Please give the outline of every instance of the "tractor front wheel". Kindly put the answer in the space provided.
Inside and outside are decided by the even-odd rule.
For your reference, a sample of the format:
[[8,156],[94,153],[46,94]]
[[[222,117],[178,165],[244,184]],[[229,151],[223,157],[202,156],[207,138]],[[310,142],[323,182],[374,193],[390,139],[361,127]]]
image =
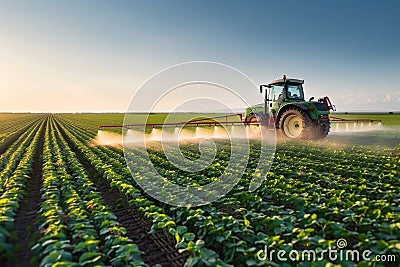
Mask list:
[[258,113],[252,113],[248,115],[247,115],[245,119],[245,122],[250,125],[263,125],[267,122],[266,121],[263,115]]
[[309,139],[313,137],[312,130],[312,123],[311,119],[308,114],[302,111],[295,109],[291,109],[284,112],[281,117],[279,121],[279,126],[281,134],[285,137],[291,139]]

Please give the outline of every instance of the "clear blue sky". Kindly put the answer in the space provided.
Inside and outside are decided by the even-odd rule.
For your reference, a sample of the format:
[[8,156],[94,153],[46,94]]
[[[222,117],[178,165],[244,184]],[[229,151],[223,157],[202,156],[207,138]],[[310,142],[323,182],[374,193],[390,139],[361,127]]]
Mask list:
[[[340,111],[365,110],[400,110],[400,84],[398,80],[400,73],[400,1],[394,1],[170,1],[4,1],[0,2],[0,111],[124,111],[128,105],[133,92],[151,75],[171,65],[194,60],[210,60],[230,65],[244,72],[258,84],[282,75],[305,79],[306,97],[329,95]],[[256,94],[252,102],[262,101],[262,97]]]

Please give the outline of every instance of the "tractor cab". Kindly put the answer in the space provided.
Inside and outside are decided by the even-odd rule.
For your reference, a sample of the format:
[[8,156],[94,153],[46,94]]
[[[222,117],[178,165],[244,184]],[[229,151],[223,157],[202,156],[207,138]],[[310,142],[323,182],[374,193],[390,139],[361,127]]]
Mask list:
[[[304,95],[303,86],[304,80],[292,79],[286,79],[286,76],[284,76],[283,79],[274,80],[267,84],[265,87],[269,88],[268,92],[266,92],[266,108],[265,113],[275,115],[281,106],[287,103],[296,102],[300,102],[304,101]],[[262,88],[259,89],[262,91]]]

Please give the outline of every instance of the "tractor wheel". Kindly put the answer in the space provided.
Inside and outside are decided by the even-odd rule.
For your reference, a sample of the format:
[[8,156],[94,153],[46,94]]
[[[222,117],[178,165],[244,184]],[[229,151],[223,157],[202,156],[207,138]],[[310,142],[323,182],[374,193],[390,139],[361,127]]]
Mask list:
[[263,115],[258,113],[252,113],[247,116],[246,115],[245,122],[246,123],[248,137],[259,137],[261,132],[261,125],[264,125],[266,120],[265,120]]
[[279,121],[279,126],[281,134],[284,138],[295,139],[313,139],[313,124],[308,114],[304,112],[297,109],[291,109],[284,112],[281,117]]
[[262,124],[264,123],[264,119],[262,114],[252,113],[250,113],[250,114],[246,116],[245,121],[247,123],[257,123]]
[[330,124],[328,121],[327,123],[319,125],[316,125],[315,128],[314,138],[317,139],[321,139],[325,138],[328,134],[330,129]]

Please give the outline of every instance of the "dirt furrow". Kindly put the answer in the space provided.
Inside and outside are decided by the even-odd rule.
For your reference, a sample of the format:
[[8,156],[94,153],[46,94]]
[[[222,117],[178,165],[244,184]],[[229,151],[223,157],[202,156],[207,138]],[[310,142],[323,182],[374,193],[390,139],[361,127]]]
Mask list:
[[101,193],[105,202],[112,210],[117,217],[122,226],[126,227],[128,237],[134,241],[144,253],[142,256],[143,261],[151,266],[157,264],[164,266],[183,266],[187,258],[186,254],[183,255],[178,253],[175,247],[175,244],[173,240],[168,240],[162,233],[149,234],[150,228],[151,226],[141,213],[130,207],[124,196],[123,196],[116,190],[111,188],[105,181],[99,182],[94,181],[98,187],[98,189]]

